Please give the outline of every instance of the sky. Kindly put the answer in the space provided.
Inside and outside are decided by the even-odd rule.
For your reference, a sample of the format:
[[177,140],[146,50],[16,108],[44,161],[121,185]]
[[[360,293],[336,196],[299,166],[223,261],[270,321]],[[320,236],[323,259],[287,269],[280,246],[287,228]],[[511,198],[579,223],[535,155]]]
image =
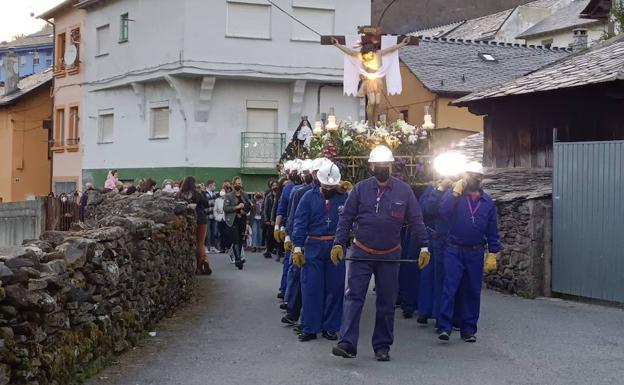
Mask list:
[[29,13],[33,12],[38,15],[62,2],[62,0],[0,0],[2,7],[2,11],[0,11],[0,41],[10,40],[12,36],[19,34],[27,34],[35,32],[41,29],[45,23],[41,20],[31,17]]

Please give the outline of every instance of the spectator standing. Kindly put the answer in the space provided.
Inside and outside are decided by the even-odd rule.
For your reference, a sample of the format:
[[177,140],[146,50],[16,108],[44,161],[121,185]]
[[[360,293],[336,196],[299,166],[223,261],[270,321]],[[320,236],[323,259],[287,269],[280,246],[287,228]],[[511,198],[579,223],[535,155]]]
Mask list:
[[239,269],[243,269],[244,260],[242,257],[242,250],[244,237],[246,232],[247,222],[247,215],[252,209],[252,204],[242,188],[242,179],[237,176],[232,181],[233,191],[227,194],[224,199],[224,209],[227,228],[229,238],[233,246],[235,264]]
[[86,183],[85,186],[85,190],[82,195],[80,199],[80,221],[84,222],[87,203],[88,203],[88,195],[89,191],[93,191],[94,187],[92,183]]
[[264,255],[265,258],[271,258],[273,253],[276,253],[277,244],[273,236],[274,224],[272,217],[273,206],[276,200],[276,196],[279,188],[278,182],[274,180],[270,180],[268,184],[269,189],[266,191],[264,200],[263,207],[264,239],[266,243],[266,249]]
[[219,248],[222,253],[225,253],[229,248],[230,244],[228,241],[226,234],[225,214],[224,209],[224,198],[226,194],[225,190],[222,189],[215,200],[214,208],[214,212],[215,220],[217,224],[217,228],[219,243]]
[[207,219],[205,213],[208,203],[205,197],[197,188],[195,183],[195,178],[189,176],[184,181],[177,197],[186,201],[191,207],[194,206],[197,215],[197,249],[196,253],[197,261],[197,268],[196,273],[201,274],[210,275],[212,271],[209,265],[208,258],[204,245],[207,229]]
[[252,213],[252,229],[253,235],[252,248],[253,252],[257,252],[261,250],[262,246],[263,222],[263,212],[264,200],[263,196],[261,192],[256,192],[254,202]]
[[208,201],[207,215],[208,219],[208,235],[206,241],[206,246],[211,253],[217,253],[220,251],[216,248],[217,242],[217,236],[218,232],[217,227],[217,222],[215,219],[214,206],[215,208],[215,201],[219,195],[215,190],[215,180],[208,180],[206,183],[206,192],[205,194]]

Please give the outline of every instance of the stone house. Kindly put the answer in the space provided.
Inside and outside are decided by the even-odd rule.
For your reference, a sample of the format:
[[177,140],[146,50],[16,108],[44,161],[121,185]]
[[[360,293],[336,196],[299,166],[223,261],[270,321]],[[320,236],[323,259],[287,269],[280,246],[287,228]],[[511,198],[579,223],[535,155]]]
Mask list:
[[432,132],[435,151],[448,149],[451,144],[467,136],[483,130],[483,118],[472,114],[465,108],[458,108],[449,104],[455,99],[480,89],[514,79],[567,56],[570,52],[563,49],[546,49],[539,47],[528,47],[517,44],[437,38],[424,38],[418,46],[410,46],[402,48],[400,54],[403,91],[401,95],[388,96],[383,102],[387,116],[392,120],[397,119],[401,113],[410,124],[422,125],[427,106],[436,128]]
[[[265,1],[255,0],[220,1],[171,0],[132,1],[82,0],[77,7],[86,10],[84,52],[89,63],[85,71],[85,118],[83,122],[83,181],[102,185],[108,169],[119,169],[121,179],[155,178],[159,183],[166,178],[180,179],[192,174],[202,181],[209,179],[221,180],[242,174],[247,190],[265,189],[267,177],[275,174],[275,165],[285,142],[289,141],[303,114],[314,120],[333,107],[339,119],[363,117],[364,108],[358,99],[342,96],[343,56],[335,47],[320,45],[319,36],[299,25]],[[370,9],[357,0],[294,0],[285,9],[324,35],[355,35],[358,25],[370,24]]]

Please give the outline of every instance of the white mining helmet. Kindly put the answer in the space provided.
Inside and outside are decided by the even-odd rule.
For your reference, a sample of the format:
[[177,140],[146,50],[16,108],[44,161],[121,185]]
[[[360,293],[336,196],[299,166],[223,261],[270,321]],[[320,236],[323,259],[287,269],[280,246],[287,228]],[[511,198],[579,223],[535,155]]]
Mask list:
[[387,163],[394,162],[394,157],[391,150],[387,147],[383,145],[377,145],[371,152],[369,158],[369,163]]
[[313,160],[312,171],[317,171],[320,169],[324,162],[328,162],[330,161],[326,158],[317,158]]
[[291,168],[291,173],[293,173],[300,174],[302,171],[302,165],[303,161],[300,159],[294,159]]
[[483,167],[481,163],[474,161],[467,164],[464,171],[468,173],[473,173],[483,175],[484,173]]
[[329,186],[336,186],[340,184],[341,179],[341,175],[338,167],[334,163],[330,161],[325,161],[317,172],[317,178],[322,185]]
[[283,170],[286,174],[289,174],[291,170],[293,165],[293,161],[291,160],[289,160],[284,163]]
[[310,172],[310,174],[313,170],[313,160],[309,159],[306,159],[302,161],[301,168],[300,172]]

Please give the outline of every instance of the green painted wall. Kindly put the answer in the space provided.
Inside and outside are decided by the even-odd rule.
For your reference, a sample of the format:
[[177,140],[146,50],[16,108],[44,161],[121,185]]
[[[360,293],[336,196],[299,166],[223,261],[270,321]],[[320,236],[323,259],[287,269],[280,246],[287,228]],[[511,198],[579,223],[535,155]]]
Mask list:
[[[118,169],[120,180],[134,180],[136,185],[141,178],[151,178],[155,180],[160,188],[164,179],[181,180],[188,176],[193,176],[197,179],[198,183],[204,183],[211,178],[216,181],[218,190],[225,179],[231,180],[235,176],[240,175],[243,179],[244,189],[249,192],[256,191],[263,191],[267,189],[267,181],[278,178],[274,170],[264,169],[243,170],[236,168],[213,168],[191,167],[173,167],[169,168],[138,168]],[[82,177],[83,183],[91,182],[98,188],[103,188],[109,169],[88,169],[82,171]]]

